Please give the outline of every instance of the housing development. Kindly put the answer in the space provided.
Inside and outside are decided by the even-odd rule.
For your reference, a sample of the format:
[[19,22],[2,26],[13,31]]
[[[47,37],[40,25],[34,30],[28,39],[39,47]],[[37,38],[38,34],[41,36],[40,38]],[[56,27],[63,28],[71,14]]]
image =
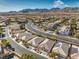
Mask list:
[[[53,1],[54,7],[50,9],[42,8],[40,9],[39,7],[34,9],[33,10],[29,4],[30,8],[31,9],[26,9],[15,11],[10,10],[8,13],[8,11],[4,12],[0,12],[0,59],[79,59],[79,7],[66,6],[62,0],[56,0],[58,1]],[[40,1],[39,3],[42,1],[38,0]],[[17,7],[16,5],[15,9]],[[10,2],[9,0],[8,3]],[[61,7],[58,6],[63,6]],[[19,2],[21,2],[20,0]],[[49,2],[48,0],[47,2]],[[0,11],[2,11],[1,9]],[[14,4],[14,1],[13,2]],[[27,4],[28,6],[28,3]]]

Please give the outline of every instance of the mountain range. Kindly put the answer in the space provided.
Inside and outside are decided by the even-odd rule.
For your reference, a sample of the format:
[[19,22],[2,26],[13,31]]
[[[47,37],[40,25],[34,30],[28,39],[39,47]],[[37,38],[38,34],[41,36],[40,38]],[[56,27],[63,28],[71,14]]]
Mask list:
[[60,9],[62,8],[57,8],[45,9],[46,8],[42,9],[37,8],[35,9],[25,9],[18,11],[11,11],[8,13],[17,13],[15,12],[23,13],[36,12],[51,12],[49,11],[58,12],[56,11],[60,12],[58,11],[68,12],[72,12],[79,13],[79,8],[77,7],[72,7],[74,8],[70,7],[66,7],[64,8]]

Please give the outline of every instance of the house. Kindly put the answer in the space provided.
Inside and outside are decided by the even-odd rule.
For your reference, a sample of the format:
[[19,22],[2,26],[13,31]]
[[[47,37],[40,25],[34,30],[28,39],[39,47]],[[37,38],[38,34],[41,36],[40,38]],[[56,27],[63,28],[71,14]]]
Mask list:
[[46,56],[47,57],[49,52],[51,51],[53,46],[55,42],[56,41],[48,40],[50,39],[45,39],[44,41],[39,44],[37,52],[41,54],[42,55]]
[[66,57],[68,54],[68,52],[70,45],[65,43],[58,42],[54,47],[52,50],[53,51],[63,56],[64,57]]
[[5,22],[0,22],[0,26],[5,27],[6,26]]
[[16,38],[19,39],[27,41],[35,37],[35,36],[30,33],[26,31],[27,32],[18,33],[16,34]]
[[79,53],[76,53],[72,55],[71,58],[72,59],[79,59]]
[[47,39],[43,41],[39,46],[40,49],[41,47],[43,51],[48,52],[51,50],[55,42],[56,41],[54,41]]
[[36,47],[37,46],[42,42],[44,41],[44,38],[38,37],[36,37],[32,39],[29,41],[30,44]]
[[11,23],[13,24],[9,25],[9,29],[11,33],[16,33],[20,31],[20,27],[19,24],[15,23]]
[[7,34],[6,31],[6,27],[2,26],[1,28],[0,26],[0,39],[4,39],[5,38]]
[[60,21],[57,21],[53,23],[49,23],[47,27],[47,30],[51,31],[56,29],[61,26],[60,25],[60,23],[59,25]]
[[58,34],[65,35],[69,35],[70,30],[69,26],[63,26],[63,28],[62,26],[58,32]]
[[72,45],[72,51],[71,55],[76,54],[74,53],[79,53],[79,47],[78,47],[74,45]]

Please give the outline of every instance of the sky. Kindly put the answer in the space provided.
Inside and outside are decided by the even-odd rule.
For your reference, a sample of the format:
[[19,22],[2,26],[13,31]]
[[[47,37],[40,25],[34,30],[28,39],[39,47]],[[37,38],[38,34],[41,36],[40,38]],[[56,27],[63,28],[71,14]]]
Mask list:
[[58,6],[58,8],[71,7],[79,7],[79,0],[0,0],[0,12],[4,12],[13,11],[17,11],[28,8],[32,9],[39,8],[46,8],[50,9],[53,8],[57,8]]

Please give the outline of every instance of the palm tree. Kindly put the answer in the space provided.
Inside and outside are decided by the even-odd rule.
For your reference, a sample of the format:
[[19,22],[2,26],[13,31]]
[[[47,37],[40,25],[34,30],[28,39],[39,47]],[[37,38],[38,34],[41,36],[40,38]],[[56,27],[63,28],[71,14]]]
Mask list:
[[52,59],[56,59],[57,53],[53,52],[50,52],[49,55]]
[[28,41],[22,40],[23,45],[28,48],[29,47],[29,43],[26,42]]
[[22,54],[20,59],[36,59],[32,56],[34,55],[26,54]]
[[66,59],[71,59],[72,49],[72,45],[71,43],[69,50],[68,51],[68,55]]
[[20,59],[26,59],[27,58],[27,54],[22,54]]

